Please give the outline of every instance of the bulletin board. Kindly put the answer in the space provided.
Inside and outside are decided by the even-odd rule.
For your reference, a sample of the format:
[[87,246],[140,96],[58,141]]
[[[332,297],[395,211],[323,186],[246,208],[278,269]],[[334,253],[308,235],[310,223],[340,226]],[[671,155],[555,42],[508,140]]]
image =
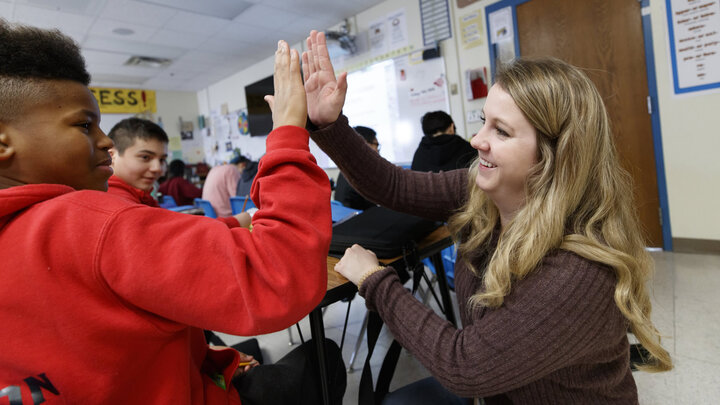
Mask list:
[[[361,125],[375,129],[380,146],[380,154],[393,163],[403,165],[410,163],[423,135],[420,119],[427,112],[441,110],[449,113],[449,98],[444,59],[440,57],[423,60],[421,51],[392,59],[386,60],[348,74],[348,91],[343,111],[348,118],[351,126]],[[337,166],[311,141],[311,150],[322,168],[332,168]]]

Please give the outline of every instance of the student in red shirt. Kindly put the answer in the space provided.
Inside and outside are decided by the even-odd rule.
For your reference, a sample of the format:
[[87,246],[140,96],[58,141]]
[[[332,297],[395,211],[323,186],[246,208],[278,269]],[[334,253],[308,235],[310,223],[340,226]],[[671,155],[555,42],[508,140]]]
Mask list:
[[163,195],[173,197],[177,205],[192,205],[195,198],[201,198],[202,194],[202,190],[184,178],[186,165],[182,160],[177,159],[171,161],[168,167],[168,179],[160,185],[159,190]]
[[[238,335],[256,335],[284,329],[301,319],[321,301],[326,289],[326,255],[331,235],[330,192],[325,172],[317,166],[308,146],[305,96],[299,73],[298,54],[281,41],[276,52],[274,98],[269,98],[273,113],[274,129],[267,139],[267,152],[259,169],[252,199],[263,203],[253,219],[253,232],[241,227],[230,228],[214,220],[154,208],[106,193],[112,169],[109,150],[114,144],[100,129],[98,104],[87,86],[90,80],[77,44],[59,32],[11,25],[0,19],[0,246],[7,247],[0,264],[0,325],[0,341],[9,350],[0,350],[0,393],[13,403],[162,404],[241,404],[237,381],[251,381],[269,395],[284,393],[285,397],[315,400],[318,384],[299,384],[300,390],[286,379],[261,379],[263,366],[241,366],[245,358],[235,350],[208,347],[202,332],[203,328]],[[300,370],[300,379],[315,375],[310,361],[307,370]],[[338,381],[337,388],[344,390],[344,379]]]

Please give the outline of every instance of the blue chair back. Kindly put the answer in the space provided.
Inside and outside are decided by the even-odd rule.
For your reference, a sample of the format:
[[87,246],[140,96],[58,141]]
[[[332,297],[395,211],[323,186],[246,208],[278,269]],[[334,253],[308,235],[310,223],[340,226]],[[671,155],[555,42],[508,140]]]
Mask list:
[[246,211],[251,208],[255,208],[256,207],[252,200],[251,200],[249,196],[243,196],[245,197],[238,196],[230,197],[231,210],[233,215]]
[[199,198],[195,198],[194,201],[194,205],[199,208],[203,210],[205,216],[208,217],[213,218],[217,218],[217,215],[214,209],[209,201]]
[[159,203],[160,207],[165,208],[177,207],[177,204],[173,197],[169,195],[162,195],[160,200]]
[[339,202],[335,200],[331,200],[331,204],[332,222],[337,223],[349,218],[362,212],[362,210],[353,209],[353,208],[346,207]]
[[[441,258],[447,281],[450,288],[454,289],[454,266],[456,261],[457,249],[457,245],[453,245],[446,248],[441,251]],[[422,261],[433,273],[437,275],[436,269],[429,258],[422,259]]]

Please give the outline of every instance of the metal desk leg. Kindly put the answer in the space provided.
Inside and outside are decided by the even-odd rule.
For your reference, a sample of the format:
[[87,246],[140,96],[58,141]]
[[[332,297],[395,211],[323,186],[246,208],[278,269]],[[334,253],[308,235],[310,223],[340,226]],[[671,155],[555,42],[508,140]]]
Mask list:
[[437,277],[438,284],[445,311],[445,315],[447,320],[457,327],[457,324],[451,299],[450,297],[449,288],[440,252],[432,255],[430,258],[435,268]]
[[328,369],[324,343],[325,339],[324,328],[324,324],[322,316],[322,312],[320,308],[315,308],[309,315],[312,337],[315,342],[315,347],[316,347],[319,370],[321,385],[321,389],[324,405],[330,405],[328,381]]

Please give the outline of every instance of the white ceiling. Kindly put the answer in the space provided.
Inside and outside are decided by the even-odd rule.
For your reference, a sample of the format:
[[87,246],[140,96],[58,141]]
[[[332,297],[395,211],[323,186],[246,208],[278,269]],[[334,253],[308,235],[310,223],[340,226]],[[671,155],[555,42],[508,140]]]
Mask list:
[[[161,90],[198,91],[272,55],[279,39],[283,39],[292,44],[303,40],[311,29],[326,29],[385,0],[0,0],[0,17],[12,22],[17,22],[45,28],[57,28],[73,38],[80,44],[95,86],[144,88]],[[158,68],[123,65],[132,56],[169,58],[173,61],[169,66]],[[130,34],[123,35],[116,33],[117,29],[133,30]]]

